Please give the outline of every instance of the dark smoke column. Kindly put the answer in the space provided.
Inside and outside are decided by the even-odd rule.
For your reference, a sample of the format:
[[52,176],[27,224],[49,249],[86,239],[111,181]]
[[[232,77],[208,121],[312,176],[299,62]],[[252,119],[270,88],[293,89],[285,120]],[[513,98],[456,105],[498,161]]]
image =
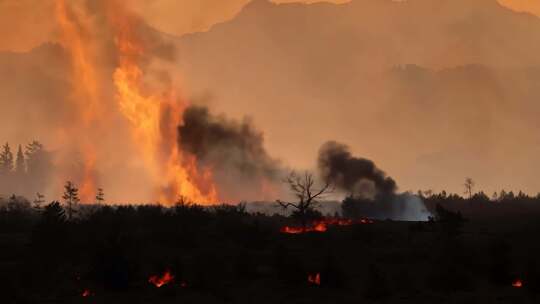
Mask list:
[[[247,118],[242,121],[229,119],[222,115],[214,115],[205,107],[193,105],[187,108],[183,115],[183,124],[178,128],[179,144],[185,153],[190,153],[196,157],[198,166],[211,168],[221,194],[227,201],[250,200],[264,200],[265,191],[277,184],[281,185],[279,178],[282,170],[278,161],[270,157],[265,149],[263,133],[257,130]],[[269,195],[276,195],[270,191]]]
[[348,146],[334,141],[330,141],[321,146],[319,151],[318,166],[322,177],[331,182],[338,188],[353,196],[360,196],[376,200],[393,197],[397,189],[396,182],[377,167],[371,160],[355,157],[352,155]]

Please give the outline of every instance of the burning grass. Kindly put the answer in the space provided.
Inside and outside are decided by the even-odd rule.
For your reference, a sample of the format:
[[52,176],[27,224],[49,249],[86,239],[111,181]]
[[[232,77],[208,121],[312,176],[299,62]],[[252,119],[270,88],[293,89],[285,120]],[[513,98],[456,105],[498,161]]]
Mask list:
[[150,276],[148,280],[148,282],[152,284],[158,288],[160,288],[163,286],[173,282],[175,278],[175,277],[171,272],[170,270],[166,270],[163,274]]
[[517,280],[513,281],[512,286],[515,288],[522,288],[523,286],[523,281],[520,279],[515,279]]
[[315,232],[322,233],[327,231],[329,226],[346,226],[359,225],[372,224],[375,222],[370,219],[363,219],[357,220],[334,218],[325,218],[323,219],[314,221],[309,225],[305,227],[293,226],[283,226],[280,231],[281,233],[292,234],[299,234],[311,232]]
[[315,273],[317,274],[309,274],[308,277],[308,283],[310,283],[312,285],[320,286],[321,284],[321,277],[320,273]]
[[[413,223],[390,221],[356,220],[329,218],[309,222],[308,228],[329,232],[290,237],[279,232],[281,225],[290,218],[246,213],[238,208],[209,208],[181,205],[174,208],[152,206],[136,207],[99,206],[91,216],[75,221],[60,220],[55,208],[39,214],[38,222],[26,222],[20,211],[8,213],[15,221],[3,222],[6,231],[0,239],[3,249],[11,258],[2,261],[13,266],[3,268],[5,287],[12,283],[15,288],[6,288],[7,303],[41,303],[43,298],[60,299],[56,302],[75,303],[77,299],[92,302],[115,303],[120,296],[128,302],[169,303],[193,302],[206,303],[218,297],[232,303],[253,303],[253,299],[279,303],[327,303],[331,295],[332,301],[349,303],[388,298],[388,302],[405,298],[404,303],[427,303],[435,297],[449,297],[449,301],[478,300],[478,294],[489,296],[486,302],[495,302],[498,297],[512,297],[509,302],[516,303],[537,289],[536,268],[527,264],[527,257],[535,258],[538,253],[525,251],[536,231],[524,235],[520,226],[522,219],[505,223],[498,219],[491,225],[472,221],[463,227],[464,233],[448,235],[447,223],[432,222],[423,224],[427,229],[409,230]],[[500,249],[489,246],[493,236],[515,240],[514,249],[499,263]],[[502,274],[504,281],[492,281],[487,269],[496,271],[495,275]],[[31,248],[41,255],[19,254],[28,248],[29,239]],[[34,267],[43,261],[52,261],[54,267]],[[31,283],[26,283],[26,273],[32,273]],[[22,223],[27,223],[23,230],[19,228]]]

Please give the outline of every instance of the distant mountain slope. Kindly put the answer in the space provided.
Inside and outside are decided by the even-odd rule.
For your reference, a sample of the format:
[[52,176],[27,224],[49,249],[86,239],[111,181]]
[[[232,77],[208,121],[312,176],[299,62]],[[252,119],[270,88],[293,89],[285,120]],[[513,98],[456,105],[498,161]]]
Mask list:
[[396,2],[389,0],[354,0],[346,4],[339,5],[324,3],[308,4],[273,4],[265,0],[256,0],[246,6],[236,18],[228,22],[217,25],[209,32],[190,35],[183,38],[182,48],[183,53],[208,59],[234,59],[237,55],[240,59],[248,60],[263,50],[269,52],[278,49],[277,55],[283,54],[302,61],[296,65],[324,61],[330,56],[335,60],[325,66],[329,71],[343,63],[373,66],[411,63],[436,68],[468,64],[481,64],[499,66],[527,66],[540,64],[540,59],[537,55],[540,51],[540,19],[531,15],[519,14],[499,5],[495,0],[411,0],[403,2]]
[[[293,163],[309,167],[321,142],[327,139],[336,139],[350,143],[358,153],[376,160],[408,188],[420,184],[440,189],[445,184],[459,192],[464,175],[478,176],[487,187],[506,184],[496,174],[515,170],[523,174],[523,180],[510,182],[509,186],[525,185],[529,191],[540,187],[540,183],[529,178],[533,171],[522,161],[540,151],[538,138],[529,131],[538,129],[533,113],[537,113],[540,96],[540,38],[540,18],[527,14],[517,13],[499,5],[495,0],[412,0],[401,2],[382,0],[355,0],[346,4],[274,4],[264,0],[257,0],[247,5],[235,19],[215,26],[210,31],[184,36],[179,40],[179,57],[181,70],[193,94],[214,96],[209,102],[216,109],[237,115],[250,114],[266,133],[270,150]],[[507,163],[502,159],[518,150],[521,156]]]
[[[537,174],[540,164],[532,161],[540,154],[538,115],[540,108],[540,18],[507,10],[494,0],[409,0],[403,3],[384,0],[355,0],[346,4],[274,4],[264,0],[257,0],[247,5],[235,19],[215,26],[207,32],[188,35],[177,39],[179,74],[185,82],[185,91],[194,96],[193,101],[208,103],[213,111],[235,116],[251,115],[259,129],[264,129],[269,152],[295,167],[313,166],[319,145],[330,138],[350,144],[356,154],[371,158],[396,179],[403,190],[421,187],[460,191],[465,175],[477,179],[480,187],[491,189],[502,187],[538,191],[540,184]],[[15,138],[44,138],[69,110],[65,100],[70,91],[70,69],[63,50],[58,45],[45,45],[27,53],[0,53],[0,98],[2,102],[0,140]],[[21,120],[35,128],[19,128]]]

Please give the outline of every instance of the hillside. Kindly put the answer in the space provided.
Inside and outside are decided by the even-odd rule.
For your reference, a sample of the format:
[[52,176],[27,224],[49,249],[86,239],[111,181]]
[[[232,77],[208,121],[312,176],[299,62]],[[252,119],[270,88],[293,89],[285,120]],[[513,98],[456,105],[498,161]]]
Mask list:
[[[540,181],[534,178],[539,168],[526,162],[540,152],[536,119],[540,94],[540,39],[540,19],[528,14],[516,13],[499,5],[495,0],[468,1],[464,0],[444,1],[416,0],[397,2],[382,0],[353,1],[346,4],[276,4],[263,0],[257,0],[247,5],[234,19],[215,26],[207,32],[192,34],[177,38],[168,35],[166,40],[177,39],[177,73],[183,80],[183,91],[196,103],[207,103],[214,112],[236,117],[251,116],[258,127],[265,132],[266,145],[270,153],[296,168],[312,168],[319,146],[328,139],[349,143],[355,153],[374,160],[398,181],[401,190],[415,189],[420,185],[437,190],[461,191],[461,182],[466,175],[475,177],[488,192],[503,187],[534,192],[540,187]],[[7,126],[15,126],[16,121],[28,121],[30,128],[4,128],[0,133],[3,140],[40,138],[46,142],[55,126],[69,113],[70,71],[61,47],[54,45],[45,45],[26,53],[0,53],[0,99],[13,101],[0,115]],[[504,155],[516,155],[509,162]]]

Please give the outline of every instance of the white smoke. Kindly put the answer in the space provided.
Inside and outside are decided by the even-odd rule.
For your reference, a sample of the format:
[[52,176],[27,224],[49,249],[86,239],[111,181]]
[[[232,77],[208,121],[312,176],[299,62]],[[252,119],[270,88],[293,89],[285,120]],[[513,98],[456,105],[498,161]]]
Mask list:
[[392,204],[391,217],[389,217],[393,220],[410,221],[427,221],[432,214],[428,211],[422,199],[415,195],[408,193],[403,193],[396,196]]

